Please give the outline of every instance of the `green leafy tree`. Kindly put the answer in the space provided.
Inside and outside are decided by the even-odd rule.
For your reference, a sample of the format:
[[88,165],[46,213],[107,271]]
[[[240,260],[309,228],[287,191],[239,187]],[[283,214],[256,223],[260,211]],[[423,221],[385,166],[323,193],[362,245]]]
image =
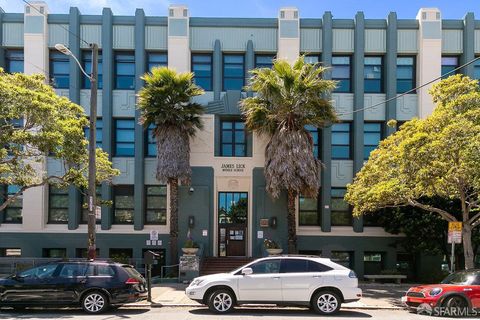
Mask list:
[[[353,213],[357,216],[386,207],[412,206],[437,214],[447,221],[463,221],[462,231],[465,265],[466,270],[474,267],[474,252],[472,244],[472,230],[480,224],[480,205],[479,200],[480,182],[480,89],[477,82],[461,75],[454,75],[433,86],[430,92],[437,107],[427,119],[414,119],[404,124],[399,131],[382,141],[378,149],[372,152],[368,161],[347,189],[346,200],[354,206]],[[459,201],[461,215],[459,219],[445,208],[427,203],[423,199],[437,197]]]
[[300,57],[293,65],[283,60],[275,60],[272,69],[264,68],[254,69],[247,89],[255,92],[256,96],[244,99],[241,103],[247,129],[269,138],[265,153],[265,162],[264,166],[267,192],[274,198],[278,198],[281,192],[286,190],[288,198],[288,253],[296,253],[296,239],[295,202],[298,195],[302,194],[308,197],[317,198],[320,180],[320,161],[314,157],[312,137],[304,126],[309,125],[321,128],[327,123],[336,121],[335,113],[330,100],[326,98],[335,87],[335,81],[323,80],[323,75],[327,69],[317,64],[309,64],[304,62],[304,57]]
[[152,136],[156,139],[157,147],[157,167],[156,174],[157,180],[168,183],[170,187],[170,226],[171,248],[171,264],[178,260],[178,187],[179,181],[184,184],[189,184],[191,178],[190,155],[190,148],[189,139],[194,136],[197,130],[202,128],[201,116],[204,111],[202,106],[191,101],[192,97],[200,95],[205,92],[193,83],[193,72],[179,73],[165,67],[160,68],[153,68],[151,72],[144,75],[145,86],[139,92],[138,108],[141,113],[140,123],[147,127],[154,124]]
[[[88,163],[87,141],[84,136],[84,128],[89,125],[82,108],[63,97],[59,97],[52,88],[44,83],[45,78],[39,75],[9,74],[0,69],[0,185],[14,185],[19,187],[17,193],[0,200],[0,211],[4,209],[17,198],[27,189],[44,185],[48,183],[59,186],[74,185],[82,189],[87,187]],[[97,183],[111,180],[113,176],[118,175],[119,171],[112,168],[108,155],[99,148],[96,152],[97,170]],[[64,173],[60,175],[53,175],[48,173],[43,165],[47,156],[62,162]]]

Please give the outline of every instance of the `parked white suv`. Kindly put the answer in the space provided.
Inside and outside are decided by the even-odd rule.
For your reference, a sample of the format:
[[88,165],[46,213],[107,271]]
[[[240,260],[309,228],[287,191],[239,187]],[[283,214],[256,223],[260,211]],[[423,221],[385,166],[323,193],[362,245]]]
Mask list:
[[216,274],[195,278],[186,290],[186,295],[191,299],[206,305],[215,313],[226,313],[232,310],[235,305],[261,303],[283,305],[309,306],[316,312],[322,314],[335,314],[340,308],[342,303],[357,301],[361,298],[362,292],[358,285],[358,280],[354,272],[347,268],[333,262],[329,259],[312,256],[277,256],[258,259],[244,266],[229,273]]

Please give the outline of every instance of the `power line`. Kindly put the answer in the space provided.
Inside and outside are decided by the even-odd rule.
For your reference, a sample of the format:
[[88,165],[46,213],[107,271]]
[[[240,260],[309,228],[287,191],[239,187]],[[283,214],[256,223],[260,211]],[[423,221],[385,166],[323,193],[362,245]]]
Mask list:
[[351,112],[338,113],[337,115],[340,116],[353,114],[376,107],[397,99],[410,93],[417,91],[417,90],[426,86],[436,81],[441,79],[447,75],[448,75],[461,69],[479,60],[480,60],[480,56],[460,66],[445,73],[440,76],[421,85],[407,91],[401,94],[399,94],[391,98],[387,99],[383,101],[370,106],[355,110]]
[[[78,35],[66,28],[61,24],[58,24],[58,26],[59,26],[70,34],[74,36],[78,39],[83,42],[87,45],[91,45],[88,42],[83,39]],[[23,2],[31,8],[32,8],[36,11],[41,14],[46,18],[48,19],[48,16],[44,13],[39,10],[31,4],[26,0],[22,0]]]

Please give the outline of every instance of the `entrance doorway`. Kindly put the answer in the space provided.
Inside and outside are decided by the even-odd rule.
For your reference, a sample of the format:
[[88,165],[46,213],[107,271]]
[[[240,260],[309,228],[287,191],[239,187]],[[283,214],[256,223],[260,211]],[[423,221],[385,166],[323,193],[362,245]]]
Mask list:
[[218,229],[219,231],[218,240],[219,238],[218,247],[219,256],[246,256],[246,246],[248,207],[248,192],[218,192]]

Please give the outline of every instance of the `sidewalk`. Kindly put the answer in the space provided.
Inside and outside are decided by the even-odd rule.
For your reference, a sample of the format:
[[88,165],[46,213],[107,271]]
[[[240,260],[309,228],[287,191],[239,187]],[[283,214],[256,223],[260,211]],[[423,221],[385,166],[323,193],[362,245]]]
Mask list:
[[[398,285],[396,284],[361,283],[360,286],[363,292],[363,296],[361,300],[357,302],[343,304],[341,308],[352,309],[403,309],[400,300],[401,296],[413,285],[405,284]],[[161,307],[200,307],[202,305],[188,298],[184,293],[187,285],[178,283],[172,284],[156,284],[152,289],[152,304],[145,302],[128,305],[131,306],[142,306]]]

